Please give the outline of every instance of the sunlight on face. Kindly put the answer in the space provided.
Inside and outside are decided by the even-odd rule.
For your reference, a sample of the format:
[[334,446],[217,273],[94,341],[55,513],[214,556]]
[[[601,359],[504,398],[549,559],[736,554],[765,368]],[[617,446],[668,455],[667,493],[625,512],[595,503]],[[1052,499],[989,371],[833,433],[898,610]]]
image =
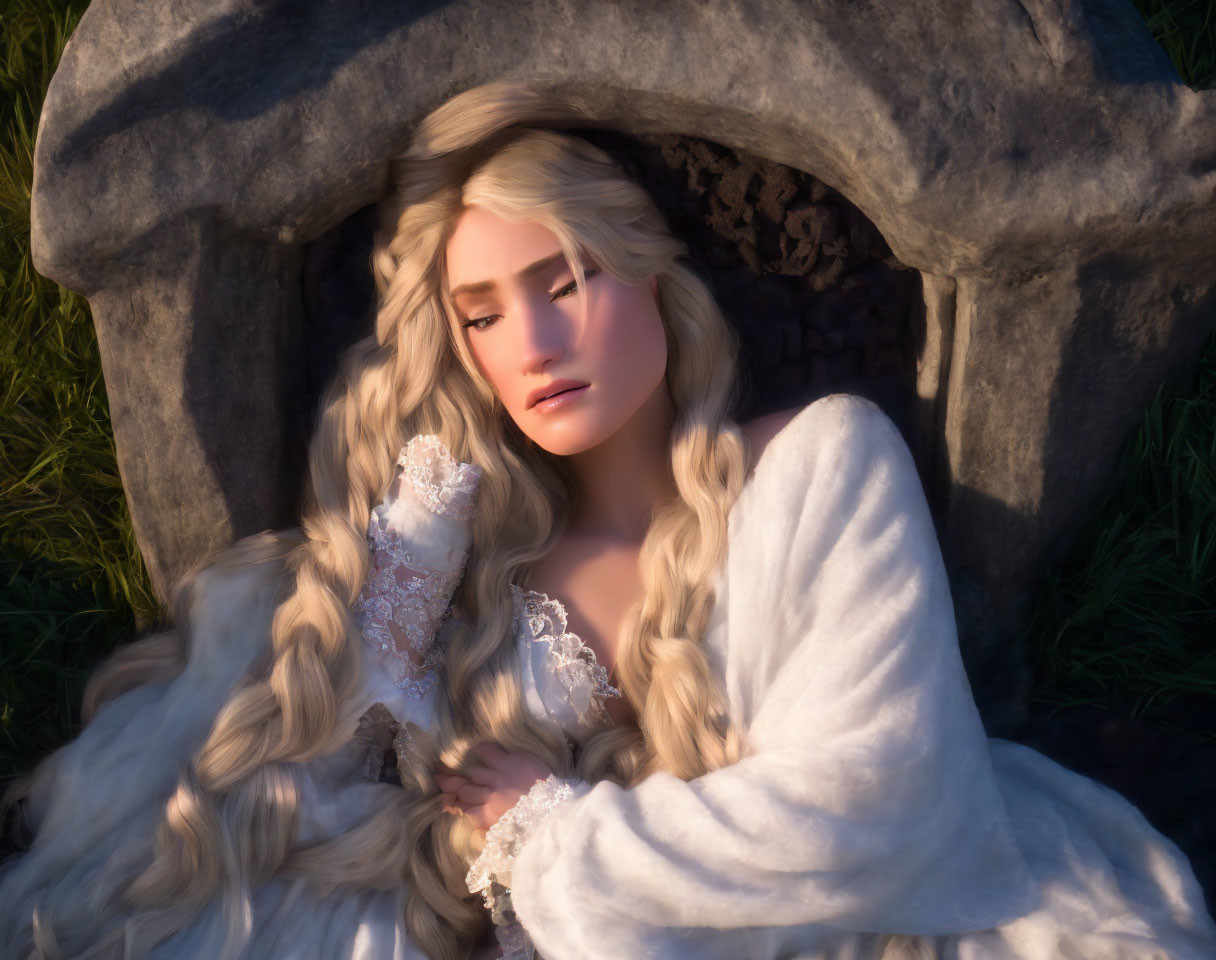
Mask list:
[[[545,450],[558,455],[570,455],[590,449],[614,434],[659,389],[665,389],[666,343],[655,292],[658,283],[625,284],[592,262],[585,262],[587,307],[584,324],[573,274],[553,233],[536,222],[510,223],[475,205],[463,210],[446,248],[447,284],[461,318],[462,334],[478,367],[519,429]],[[562,401],[532,404],[533,397],[562,388],[561,380],[586,387],[571,391]]]

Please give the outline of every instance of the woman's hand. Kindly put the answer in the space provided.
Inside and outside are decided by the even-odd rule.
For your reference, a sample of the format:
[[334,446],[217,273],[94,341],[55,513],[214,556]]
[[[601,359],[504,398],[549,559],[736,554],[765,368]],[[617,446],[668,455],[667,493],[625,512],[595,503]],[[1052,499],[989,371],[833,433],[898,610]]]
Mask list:
[[478,744],[469,751],[468,773],[464,776],[445,770],[436,770],[436,779],[447,801],[444,809],[449,813],[468,816],[478,830],[487,831],[538,781],[546,779],[554,772],[532,754],[522,751],[508,751],[494,743],[484,742]]

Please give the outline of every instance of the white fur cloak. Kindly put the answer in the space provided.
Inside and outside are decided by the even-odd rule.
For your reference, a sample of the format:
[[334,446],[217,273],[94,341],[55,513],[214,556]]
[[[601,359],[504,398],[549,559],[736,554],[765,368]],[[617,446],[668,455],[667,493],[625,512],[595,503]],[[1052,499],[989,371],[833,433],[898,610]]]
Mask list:
[[584,785],[544,817],[516,853],[510,872],[513,907],[540,954],[549,960],[877,957],[883,933],[918,935],[901,955],[1042,960],[1074,958],[1216,957],[1216,934],[1186,857],[1119,795],[1023,746],[985,737],[961,661],[946,572],[914,462],[898,430],[876,405],[859,397],[833,394],[803,409],[769,444],[730,515],[728,556],[706,638],[714,668],[725,680],[732,720],[745,730],[749,756],[690,782],[659,772],[629,790],[608,782]]

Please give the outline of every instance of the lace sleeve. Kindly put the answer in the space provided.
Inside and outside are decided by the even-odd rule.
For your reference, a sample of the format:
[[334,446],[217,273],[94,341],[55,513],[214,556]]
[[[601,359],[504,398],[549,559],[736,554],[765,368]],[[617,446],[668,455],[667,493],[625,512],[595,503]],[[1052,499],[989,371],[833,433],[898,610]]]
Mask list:
[[475,465],[455,461],[437,436],[419,434],[402,449],[398,461],[400,468],[384,500],[373,509],[368,528],[369,566],[361,594],[352,608],[374,659],[397,687],[415,700],[423,698],[435,681],[443,654],[435,640],[437,627],[461,578],[471,539],[470,528],[481,473]]
[[592,786],[579,778],[561,779],[554,774],[535,783],[528,792],[487,831],[485,846],[468,871],[466,885],[471,893],[481,892],[486,905],[496,916],[503,911],[503,896],[509,906],[509,889],[511,882],[511,868],[516,854],[549,815],[563,804],[588,792]]

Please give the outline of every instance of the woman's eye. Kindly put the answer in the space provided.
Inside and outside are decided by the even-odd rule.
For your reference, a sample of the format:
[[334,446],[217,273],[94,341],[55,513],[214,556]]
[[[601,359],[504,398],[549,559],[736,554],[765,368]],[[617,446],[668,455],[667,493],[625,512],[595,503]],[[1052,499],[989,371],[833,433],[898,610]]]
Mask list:
[[[477,318],[469,320],[461,325],[465,328],[473,328],[479,330],[485,330],[492,322],[496,320],[499,315],[491,315],[485,317]],[[483,323],[487,325],[482,326]]]
[[[502,316],[496,314],[478,318],[473,318],[461,324],[463,328],[472,328],[476,330],[485,330]],[[564,298],[577,291],[577,281],[572,281],[554,293],[551,297],[551,302],[560,299]],[[599,268],[586,268],[584,272],[584,278],[589,279],[600,272]]]
[[[563,298],[573,293],[577,290],[577,281],[572,281],[554,293],[552,299],[554,300]],[[598,268],[588,268],[584,270],[584,280],[588,279],[595,275],[599,272]]]

